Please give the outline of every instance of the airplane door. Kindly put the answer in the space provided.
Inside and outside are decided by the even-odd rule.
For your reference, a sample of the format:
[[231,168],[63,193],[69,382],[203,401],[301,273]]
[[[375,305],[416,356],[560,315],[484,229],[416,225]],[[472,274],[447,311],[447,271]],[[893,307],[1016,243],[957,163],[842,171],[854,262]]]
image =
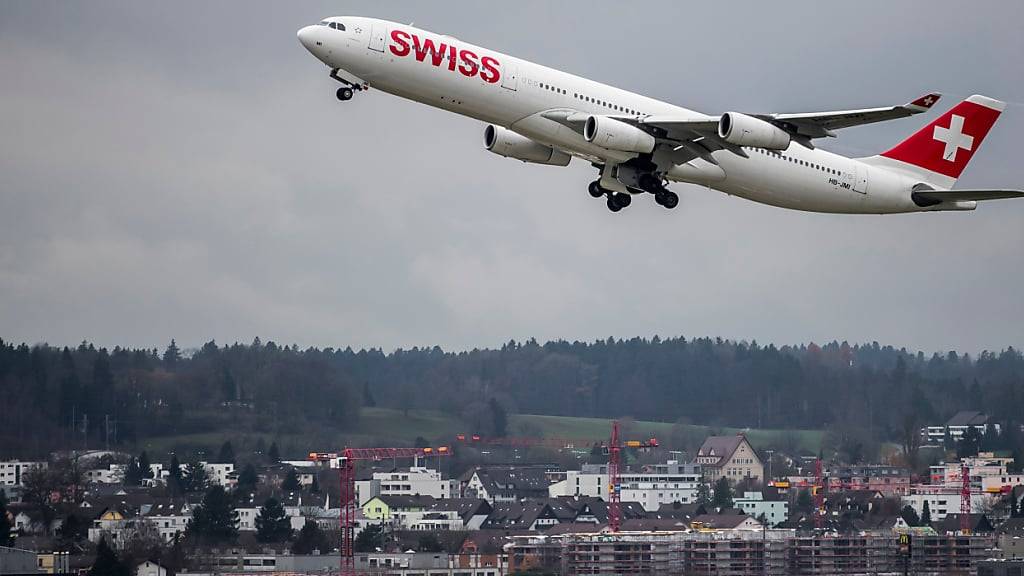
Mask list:
[[866,194],[868,183],[868,167],[859,163],[855,163],[855,172],[853,184],[853,190],[859,193]]
[[513,91],[517,91],[517,69],[513,66],[509,66],[503,75],[501,85],[502,87]]
[[384,24],[378,23],[374,23],[372,27],[369,43],[369,49],[378,52],[384,52],[388,30]]

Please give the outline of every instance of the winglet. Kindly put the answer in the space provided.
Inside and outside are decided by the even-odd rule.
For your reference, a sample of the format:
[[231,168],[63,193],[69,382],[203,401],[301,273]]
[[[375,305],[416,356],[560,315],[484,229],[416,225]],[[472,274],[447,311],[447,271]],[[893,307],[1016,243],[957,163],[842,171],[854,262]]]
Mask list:
[[941,97],[941,93],[936,92],[934,93],[930,93],[920,97],[905,105],[903,107],[917,113],[924,112],[931,108]]

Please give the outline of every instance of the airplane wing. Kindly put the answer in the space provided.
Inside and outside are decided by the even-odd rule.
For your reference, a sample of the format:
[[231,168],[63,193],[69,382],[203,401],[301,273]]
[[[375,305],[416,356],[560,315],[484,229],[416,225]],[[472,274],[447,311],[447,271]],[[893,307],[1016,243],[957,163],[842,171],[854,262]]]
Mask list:
[[922,190],[914,193],[918,196],[929,200],[942,201],[979,201],[1014,198],[1024,197],[1024,191],[1018,190],[991,190],[969,189],[960,189],[958,190]]
[[[725,149],[744,157],[748,154],[739,146],[729,143],[718,135],[719,116],[682,117],[669,115],[633,116],[609,115],[609,117],[643,128],[654,135],[662,148],[669,148],[674,163],[681,164],[698,157],[717,165],[711,153],[720,150]],[[812,148],[811,139],[835,135],[833,130],[901,118],[927,111],[936,103],[942,94],[929,93],[903,105],[867,109],[806,113],[751,114],[748,115],[773,124],[790,133],[796,142]],[[544,111],[541,116],[562,124],[582,134],[585,123],[590,114],[567,108]]]
[[834,136],[832,132],[834,130],[901,118],[924,112],[930,109],[941,97],[941,93],[929,93],[908,103],[896,106],[854,110],[808,113],[752,114],[752,116],[777,124],[795,134],[811,138]]

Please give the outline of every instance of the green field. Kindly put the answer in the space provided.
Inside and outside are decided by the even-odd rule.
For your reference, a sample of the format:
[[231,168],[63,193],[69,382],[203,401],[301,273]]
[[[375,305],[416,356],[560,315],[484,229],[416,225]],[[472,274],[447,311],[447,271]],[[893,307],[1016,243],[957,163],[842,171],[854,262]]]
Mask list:
[[[193,455],[200,451],[211,456],[225,440],[230,440],[238,453],[252,450],[261,439],[265,447],[276,441],[284,458],[300,458],[312,451],[331,451],[350,446],[412,445],[418,436],[436,445],[453,444],[458,433],[473,434],[457,417],[442,412],[411,410],[406,413],[401,410],[382,408],[363,408],[358,425],[345,432],[329,429],[316,429],[293,433],[274,434],[224,430],[199,434],[171,436],[148,439],[138,446],[159,458],[171,452]],[[605,440],[610,437],[611,419],[514,414],[509,416],[509,436],[551,437],[595,441]],[[821,448],[822,431],[748,429],[743,431],[756,448],[768,446],[788,446],[807,453],[816,453]],[[670,423],[628,420],[624,424],[624,439],[642,440],[655,436],[664,446],[672,439],[674,425]],[[734,428],[723,428],[684,424],[675,430],[677,435],[681,432],[690,438],[702,438],[710,433],[733,434],[742,430]]]

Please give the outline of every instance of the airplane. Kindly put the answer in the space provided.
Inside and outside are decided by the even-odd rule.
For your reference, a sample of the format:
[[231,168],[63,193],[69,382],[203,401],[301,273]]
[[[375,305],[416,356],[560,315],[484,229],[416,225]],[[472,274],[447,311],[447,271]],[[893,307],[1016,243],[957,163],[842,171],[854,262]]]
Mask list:
[[882,214],[975,209],[978,201],[1024,196],[1024,190],[952,188],[1006,105],[986,96],[972,95],[891,149],[871,157],[849,158],[815,147],[815,139],[834,137],[839,129],[906,117],[929,111],[942,95],[933,92],[901,105],[865,109],[802,113],[745,113],[729,111],[714,117],[480,47],[449,36],[385,20],[348,16],[327,18],[297,31],[299,42],[330,69],[330,77],[342,84],[335,96],[344,102],[371,88],[486,122],[483,145],[494,154],[536,164],[566,167],[574,157],[589,162],[600,174],[587,188],[591,197],[604,200],[613,213],[629,206],[634,195],[651,194],[657,204],[670,209],[678,206],[679,196],[667,187],[672,182],[697,184],[767,205],[819,213]]

